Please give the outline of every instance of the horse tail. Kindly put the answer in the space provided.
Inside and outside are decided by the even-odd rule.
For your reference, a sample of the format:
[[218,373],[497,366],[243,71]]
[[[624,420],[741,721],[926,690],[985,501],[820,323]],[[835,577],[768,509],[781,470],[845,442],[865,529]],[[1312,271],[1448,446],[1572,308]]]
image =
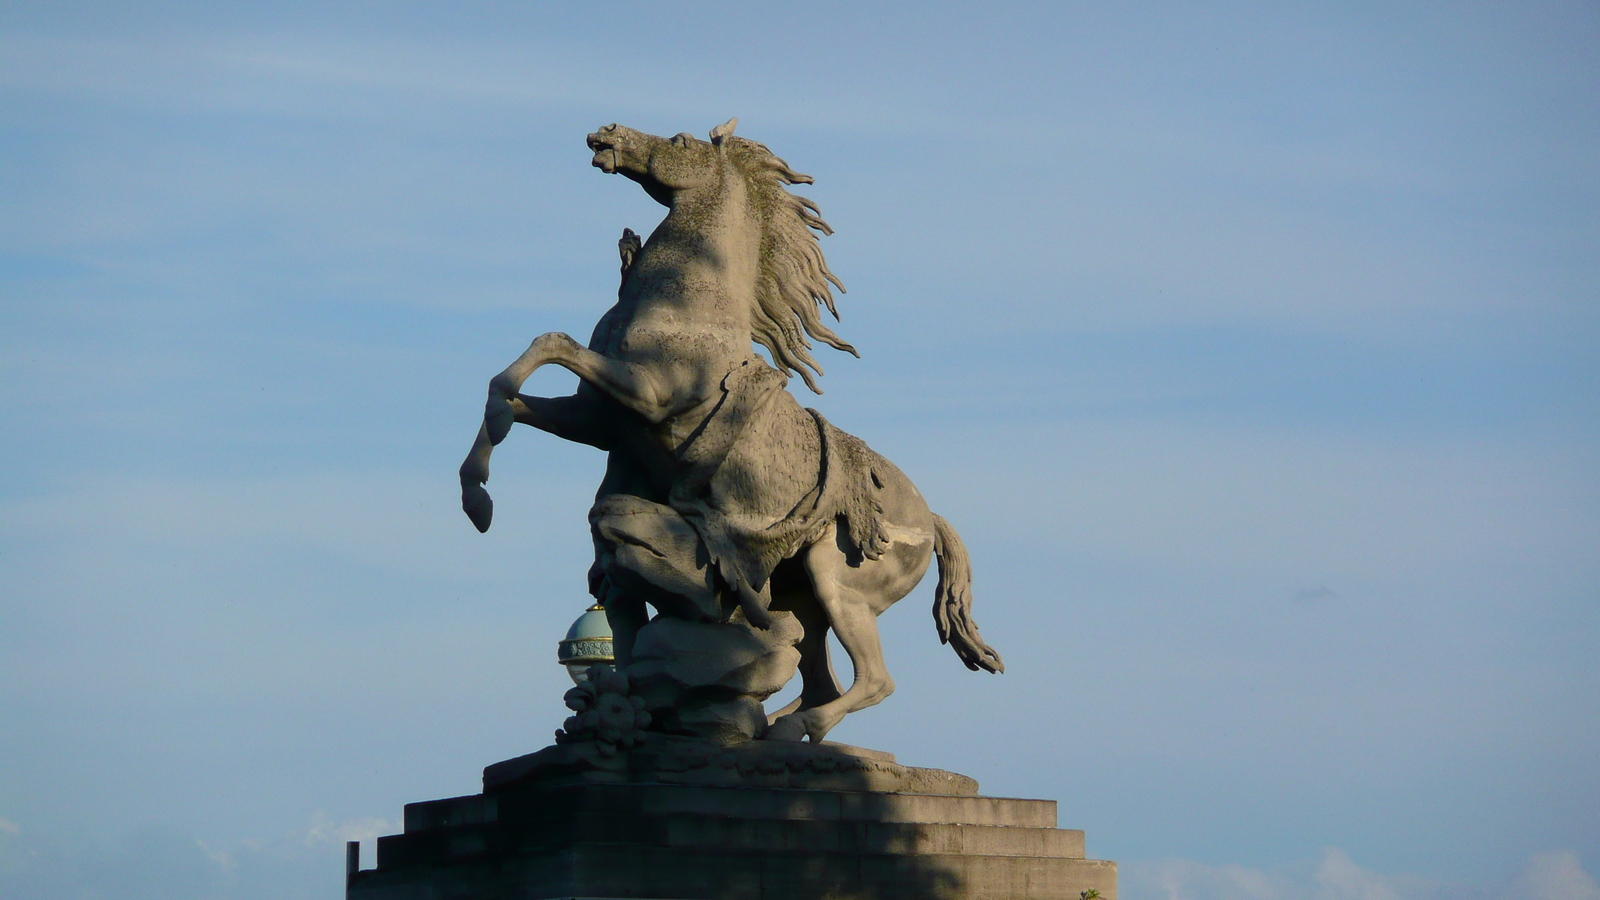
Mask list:
[[981,669],[994,673],[1004,672],[1004,666],[999,654],[981,640],[978,627],[971,617],[971,566],[965,547],[955,529],[942,517],[934,513],[935,533],[934,548],[939,575],[933,606],[933,614],[941,642],[950,645],[964,664],[973,672]]

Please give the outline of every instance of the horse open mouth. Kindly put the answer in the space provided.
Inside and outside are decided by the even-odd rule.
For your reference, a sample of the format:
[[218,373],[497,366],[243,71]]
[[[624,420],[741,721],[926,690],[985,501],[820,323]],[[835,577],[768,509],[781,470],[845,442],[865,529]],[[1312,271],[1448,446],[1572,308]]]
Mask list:
[[609,175],[615,173],[619,167],[620,159],[616,144],[597,135],[591,135],[586,143],[595,153],[591,164]]

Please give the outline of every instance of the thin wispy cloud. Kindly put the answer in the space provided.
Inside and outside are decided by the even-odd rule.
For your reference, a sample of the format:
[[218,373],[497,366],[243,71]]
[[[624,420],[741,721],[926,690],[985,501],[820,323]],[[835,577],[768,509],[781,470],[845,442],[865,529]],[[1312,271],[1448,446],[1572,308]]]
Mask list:
[[1360,865],[1341,849],[1327,847],[1317,860],[1274,869],[1261,869],[1235,864],[1214,865],[1179,859],[1135,863],[1121,867],[1120,894],[1132,900],[1514,900],[1591,900],[1600,894],[1592,877],[1586,872],[1576,854],[1568,850],[1545,851],[1530,856],[1517,879],[1500,885],[1451,882],[1404,874],[1382,874]]
[[[1123,860],[1128,900],[1587,900],[1594,861],[1549,848],[1600,846],[1592,763],[1574,750],[1600,743],[1600,672],[1592,665],[1600,519],[1596,435],[1600,195],[1594,9],[1563,3],[1396,7],[819,7],[800,18],[738,3],[607,16],[536,6],[297,7],[17,9],[0,32],[0,197],[0,623],[0,895],[106,894],[103,872],[126,870],[119,897],[337,896],[342,842],[390,828],[403,803],[474,791],[482,765],[541,747],[565,716],[553,642],[587,603],[588,511],[603,455],[521,428],[495,455],[496,529],[480,536],[459,513],[455,470],[480,422],[485,382],[542,330],[585,335],[616,295],[616,236],[662,215],[634,184],[593,171],[582,135],[611,120],[655,131],[702,133],[729,117],[818,182],[803,189],[838,231],[823,246],[846,285],[841,331],[864,356],[832,355],[817,408],[901,465],[974,553],[978,619],[1011,666],[1003,680],[972,679],[938,644],[922,598],[899,604],[881,620],[897,696],[846,723],[840,738],[978,777],[986,792],[1060,799],[1063,826],[1088,829],[1092,855]],[[570,373],[541,372],[530,391],[569,392]]]

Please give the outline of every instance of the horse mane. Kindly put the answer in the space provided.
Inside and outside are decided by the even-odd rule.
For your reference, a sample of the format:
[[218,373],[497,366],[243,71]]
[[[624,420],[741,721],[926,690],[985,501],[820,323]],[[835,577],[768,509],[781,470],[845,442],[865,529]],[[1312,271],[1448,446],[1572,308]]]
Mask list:
[[818,307],[825,306],[837,321],[839,317],[830,284],[842,293],[846,289],[826,265],[817,236],[833,234],[814,202],[788,192],[784,184],[813,184],[812,177],[795,172],[763,144],[729,134],[720,138],[722,147],[749,183],[751,202],[763,227],[750,337],[768,350],[776,367],[791,375],[798,373],[813,393],[821,393],[813,377],[824,373],[813,356],[807,335],[858,357],[858,352],[823,323]]

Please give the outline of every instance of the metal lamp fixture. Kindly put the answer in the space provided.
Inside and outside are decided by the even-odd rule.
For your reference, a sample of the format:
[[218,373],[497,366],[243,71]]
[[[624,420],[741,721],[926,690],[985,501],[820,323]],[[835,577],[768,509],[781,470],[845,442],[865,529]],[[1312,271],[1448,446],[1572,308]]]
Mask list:
[[584,682],[588,667],[599,664],[610,665],[614,663],[613,635],[603,607],[597,603],[589,608],[573,622],[564,639],[558,642],[558,661],[566,667],[574,683]]

